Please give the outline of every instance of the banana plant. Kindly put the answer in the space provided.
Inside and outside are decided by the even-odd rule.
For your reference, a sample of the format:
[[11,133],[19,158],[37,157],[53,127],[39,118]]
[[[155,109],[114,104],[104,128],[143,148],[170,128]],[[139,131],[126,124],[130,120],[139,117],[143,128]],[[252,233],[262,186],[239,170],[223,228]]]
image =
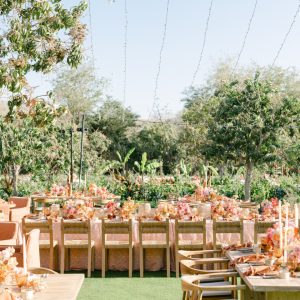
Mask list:
[[119,172],[123,174],[123,176],[126,176],[127,170],[127,164],[130,159],[131,156],[135,150],[135,148],[131,148],[127,153],[124,158],[123,158],[119,152],[119,151],[116,152],[118,159],[117,161],[114,161],[114,166]]
[[141,161],[139,162],[135,161],[134,164],[137,170],[142,176],[142,180],[144,180],[144,175],[147,174],[152,174],[161,166],[161,162],[155,161],[157,160],[149,161],[148,161],[146,152],[145,151],[142,155]]
[[[213,176],[218,176],[218,172],[217,169],[209,165],[201,164],[200,167],[200,174],[204,176],[204,182],[205,186],[207,186],[209,180],[210,184]],[[209,175],[210,172],[210,177]]]
[[192,171],[192,166],[189,164],[185,163],[184,159],[181,159],[178,166],[179,169],[181,174],[186,177],[190,176],[190,175]]

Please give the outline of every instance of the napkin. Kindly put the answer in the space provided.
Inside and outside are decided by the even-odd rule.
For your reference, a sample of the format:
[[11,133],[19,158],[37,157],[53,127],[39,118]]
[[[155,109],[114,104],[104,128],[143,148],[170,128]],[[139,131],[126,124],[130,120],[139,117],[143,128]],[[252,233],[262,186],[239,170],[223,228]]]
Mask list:
[[272,275],[278,275],[279,266],[249,266],[249,267],[243,274],[245,276],[255,276]]

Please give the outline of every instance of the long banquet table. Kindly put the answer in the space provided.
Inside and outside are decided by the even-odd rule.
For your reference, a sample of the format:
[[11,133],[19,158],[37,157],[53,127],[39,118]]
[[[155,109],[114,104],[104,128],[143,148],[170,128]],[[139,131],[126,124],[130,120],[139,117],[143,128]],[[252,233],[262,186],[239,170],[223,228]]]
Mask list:
[[[262,278],[262,276],[244,276],[245,268],[245,264],[237,264],[235,267],[240,276],[242,281],[246,286],[244,293],[244,299],[247,300],[300,300],[300,278],[291,278],[287,279],[275,278]],[[241,256],[249,255],[249,253],[245,254],[238,251],[229,251],[227,254],[228,258],[232,261]]]
[[[145,269],[151,271],[156,271],[164,268],[165,264],[164,260],[165,256],[162,249],[147,249],[145,257]],[[110,251],[109,256],[109,269],[114,270],[124,271],[128,269],[128,250],[115,249]],[[95,242],[95,269],[101,269],[101,242],[102,238],[101,227],[101,220],[91,221],[91,230],[92,238]],[[78,249],[72,249],[70,265],[71,269],[85,269],[87,265],[86,250]],[[133,227],[134,259],[134,269],[139,270],[139,244],[138,221],[133,220]],[[171,259],[171,269],[175,271],[175,250],[174,246],[175,238],[175,221],[171,219],[170,224]],[[254,223],[249,221],[244,221],[244,242],[253,241],[254,227]],[[223,243],[231,244],[239,241],[239,234],[232,234],[218,234],[218,240]],[[60,222],[53,222],[53,229],[54,239],[58,241],[59,247],[61,243],[61,229]],[[207,221],[207,237],[208,247],[212,247],[212,221]],[[41,258],[42,266],[48,267],[48,254],[47,250],[41,250]],[[200,240],[202,239],[201,235],[193,234],[185,234],[180,238],[188,240]],[[164,239],[164,234],[150,234],[148,235],[144,235],[144,239],[149,239],[160,240]],[[126,240],[126,236],[109,235],[108,240]],[[85,239],[85,235],[75,235],[73,234],[66,237],[68,239]],[[42,233],[41,238],[46,238]],[[60,251],[58,256],[60,257]]]
[[[84,280],[84,274],[50,274],[45,280],[47,285],[45,289],[35,294],[34,299],[53,300],[53,299],[58,300],[76,300],[79,294],[82,285]],[[20,289],[16,287],[10,286],[10,288],[15,295],[18,296],[20,295]]]

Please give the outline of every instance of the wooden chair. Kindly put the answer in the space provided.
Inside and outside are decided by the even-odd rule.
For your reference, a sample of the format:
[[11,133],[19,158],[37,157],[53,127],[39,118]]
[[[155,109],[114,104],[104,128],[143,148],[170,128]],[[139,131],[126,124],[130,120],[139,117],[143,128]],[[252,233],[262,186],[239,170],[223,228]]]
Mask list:
[[[225,258],[206,258],[195,260],[181,260],[180,262],[180,266],[181,274],[184,275],[192,275],[209,274],[216,273],[229,272],[233,272],[234,270],[235,269],[229,268],[230,259],[223,257]],[[210,268],[209,269],[204,266],[210,266]],[[221,264],[222,268],[218,268]]]
[[27,270],[30,272],[30,273],[38,275],[43,274],[58,274],[58,273],[50,269],[44,268],[31,268]]
[[23,235],[23,266],[25,266],[26,264],[27,269],[32,268],[40,268],[40,257],[39,244],[40,230],[38,229],[32,229],[30,232]]
[[[165,221],[144,221],[146,222],[139,221],[139,232],[140,254],[140,277],[144,277],[144,249],[166,249],[166,259],[167,277],[170,277],[170,250],[169,227],[169,218]],[[143,234],[165,234],[165,240],[143,240]]]
[[243,232],[243,221],[242,219],[239,221],[219,221],[213,220],[213,249],[216,249],[221,246],[221,245],[217,243],[217,234],[224,233],[236,233],[240,234],[240,241],[241,245],[244,241]]
[[273,225],[277,222],[275,221],[270,221],[264,222],[266,221],[261,221],[255,220],[254,229],[254,244],[257,244],[258,240],[258,235],[261,234],[266,234],[268,228],[273,227]]
[[[128,249],[129,253],[129,268],[128,266],[129,277],[132,277],[133,265],[133,253],[132,224],[132,220],[125,222],[105,222],[103,219],[102,224],[102,276],[104,279],[106,271],[108,267],[108,259],[109,249]],[[107,236],[105,236],[109,234],[120,235],[128,235],[128,240],[122,241],[111,240],[107,240]]]
[[[61,263],[60,270],[63,275],[65,268],[65,253],[66,255],[66,262],[69,269],[70,263],[70,249],[87,249],[88,251],[87,259],[88,261],[87,271],[88,277],[91,277],[91,272],[93,268],[94,262],[94,248],[95,242],[91,238],[91,232],[90,219],[84,222],[78,221],[64,221],[62,218],[61,223]],[[65,240],[65,234],[81,234],[87,235],[87,240]]]
[[[178,251],[181,250],[196,250],[205,249],[206,247],[206,221],[205,219],[202,221],[197,222],[189,221],[180,221],[176,220],[175,223],[175,255],[176,273],[176,277],[180,276],[179,275],[179,264]],[[202,236],[202,240],[192,240],[180,239],[180,234],[201,234]]]
[[8,247],[17,245],[18,241],[18,234],[19,224],[16,222],[0,222],[0,245],[6,246]]
[[[220,273],[201,275],[192,275],[182,276],[181,281],[181,285],[183,293],[183,300],[196,300],[221,299],[225,300],[226,299],[238,299],[238,291],[242,291],[247,287],[244,285],[237,285],[232,282],[236,282],[236,277],[238,277],[238,273],[234,272],[226,272],[224,273]],[[213,279],[220,276],[224,276],[224,281],[220,282],[208,282],[207,279]]]
[[[0,221],[4,221],[6,222],[10,221],[10,207],[8,203],[7,202],[0,202],[0,212],[4,213],[3,214],[4,219],[0,220]],[[0,200],[1,201],[1,198]]]
[[39,248],[42,249],[48,249],[49,251],[49,269],[55,270],[54,269],[54,261],[56,261],[58,255],[54,255],[56,251],[54,251],[58,249],[58,241],[53,239],[53,228],[52,219],[47,220],[43,221],[31,221],[31,220],[26,222],[26,218],[25,216],[22,220],[22,228],[23,234],[25,234],[29,232],[33,229],[39,229],[40,233],[44,233],[49,235],[48,239],[40,239],[39,244]]
[[16,205],[14,208],[11,208],[10,213],[10,221],[21,222],[24,216],[28,215],[30,212],[31,198],[29,197],[10,197],[8,200]]

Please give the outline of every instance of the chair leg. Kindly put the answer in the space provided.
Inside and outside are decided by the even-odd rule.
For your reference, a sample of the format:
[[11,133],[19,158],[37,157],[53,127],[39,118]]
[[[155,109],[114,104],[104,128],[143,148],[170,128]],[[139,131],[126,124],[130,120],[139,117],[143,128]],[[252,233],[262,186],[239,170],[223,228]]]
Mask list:
[[107,247],[106,252],[106,269],[104,270],[108,271],[109,267],[109,250]]
[[140,246],[140,277],[143,277],[144,275],[144,250],[142,246]]
[[51,247],[49,249],[49,256],[50,254],[49,263],[49,269],[54,270],[54,249],[55,248]]
[[95,268],[95,247],[93,247],[92,250],[92,272],[94,272]]
[[60,269],[60,273],[63,274],[64,274],[65,262],[65,249],[63,246],[61,249],[61,254]]
[[129,247],[129,270],[128,268],[129,272],[129,278],[133,277],[132,276],[133,262],[133,248],[131,247]]
[[67,248],[66,251],[66,270],[69,271],[70,271],[70,258],[71,252],[70,248]]
[[179,276],[179,260],[178,257],[179,259],[178,254],[178,250],[177,252],[175,248],[175,259],[176,273],[176,278],[180,277]]
[[92,261],[92,250],[89,246],[88,251],[88,266],[87,275],[89,279],[91,277]]
[[166,249],[166,256],[167,272],[167,277],[170,277],[170,247],[169,247],[167,248]]
[[101,266],[102,274],[102,278],[106,277],[105,276],[106,268],[106,250],[103,246],[102,248],[102,268]]

